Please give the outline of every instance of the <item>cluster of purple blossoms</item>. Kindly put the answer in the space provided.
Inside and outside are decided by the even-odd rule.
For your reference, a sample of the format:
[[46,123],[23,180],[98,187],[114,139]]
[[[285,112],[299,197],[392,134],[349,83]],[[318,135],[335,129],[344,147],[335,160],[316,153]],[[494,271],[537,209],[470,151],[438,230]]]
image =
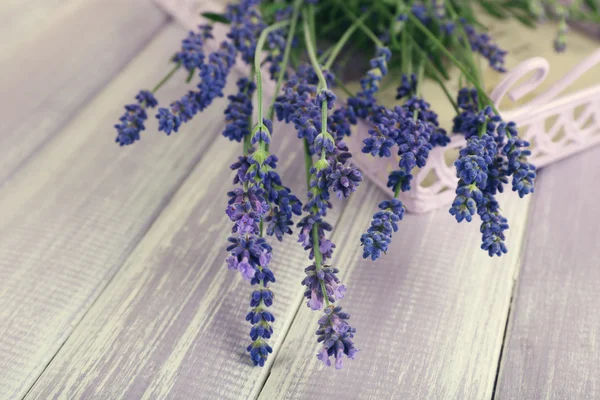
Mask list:
[[[278,120],[287,123],[293,123],[297,132],[298,138],[302,139],[306,138],[310,147],[311,153],[314,153],[314,142],[319,132],[321,124],[321,104],[318,98],[317,89],[318,77],[310,65],[303,64],[297,70],[283,85],[283,93],[277,97],[274,106]],[[324,74],[329,85],[333,84],[334,76],[330,73],[324,70]]]
[[251,123],[250,119],[253,111],[252,99],[256,86],[250,79],[243,77],[237,81],[238,91],[237,95],[231,95],[228,97],[229,103],[225,111],[225,115],[227,124],[223,133],[224,136],[233,141],[241,142],[243,138],[251,133]]
[[[375,57],[370,61],[371,69],[367,72],[366,76],[361,79],[361,91],[354,97],[348,98],[348,107],[350,115],[367,120],[379,110],[375,96],[379,89],[381,80],[388,72],[387,64],[391,57],[391,52],[387,47],[377,48]],[[351,123],[356,123],[355,118],[351,118]]]
[[223,92],[229,72],[235,61],[236,49],[231,43],[224,41],[218,50],[210,54],[207,62],[203,63],[199,68],[201,81],[197,86],[198,91],[190,91],[179,100],[171,103],[170,110],[166,108],[160,108],[156,116],[159,123],[158,129],[169,135],[173,132],[177,132],[182,123],[189,122],[197,113],[202,111],[210,105],[215,98],[219,97],[223,97]]
[[[182,124],[192,119],[197,113],[202,111],[210,105],[215,98],[224,96],[223,91],[231,68],[235,62],[236,55],[239,51],[247,62],[253,61],[254,52],[257,38],[264,26],[257,8],[260,0],[244,0],[237,4],[228,6],[225,16],[230,22],[230,31],[228,35],[231,42],[226,40],[222,42],[217,50],[206,56],[203,49],[206,40],[212,38],[211,26],[201,25],[198,32],[192,32],[182,41],[181,50],[175,54],[173,61],[181,64],[190,72],[197,70],[200,81],[197,85],[197,90],[190,91],[181,98],[171,103],[169,108],[159,108],[156,117],[158,121],[158,129],[169,135],[173,132],[177,132]],[[144,128],[143,122],[146,118],[145,108],[150,106],[150,101],[143,104],[128,106],[128,114],[135,114],[135,118],[130,116],[130,120],[116,126],[118,134],[117,141],[122,145],[130,144],[139,139],[140,133]],[[231,126],[232,131],[228,131],[226,135],[236,140],[244,129],[236,130],[236,126]],[[237,104],[232,107],[231,113],[244,112],[245,103],[241,105],[242,110],[236,110]],[[244,101],[239,97],[232,101]],[[156,101],[152,100],[152,107],[156,106]]]
[[491,41],[491,37],[486,33],[479,34],[472,25],[466,23],[465,19],[461,19],[461,22],[466,33],[472,50],[480,54],[486,59],[487,59],[490,67],[499,72],[503,73],[507,71],[504,66],[505,58],[507,51],[501,49]]
[[[272,254],[271,248],[262,237],[261,221],[267,222],[267,234],[276,236],[281,242],[284,234],[291,234],[292,214],[301,215],[302,205],[289,188],[284,186],[276,169],[278,160],[276,156],[271,154],[260,162],[253,155],[240,157],[231,167],[236,173],[232,182],[239,186],[228,194],[230,200],[226,212],[233,224],[232,235],[228,240],[231,244],[228,248],[230,255],[227,259],[227,264],[230,269],[239,271],[244,279],[261,288],[252,293],[250,304],[252,308],[246,318],[253,325],[250,332],[252,343],[247,347],[254,365],[263,366],[268,355],[272,350],[265,340],[270,338],[273,332],[271,324],[274,320],[273,314],[265,309],[272,305],[273,295],[267,284],[275,282],[275,277],[269,267]],[[270,121],[264,119],[262,127],[253,135],[252,142],[269,139],[272,126]]]
[[[298,216],[302,214],[302,204],[298,198],[292,193],[290,188],[284,186],[280,177],[276,170],[278,159],[275,155],[270,154],[264,162],[261,169],[257,165],[258,174],[257,178],[261,183],[266,193],[267,200],[271,205],[270,211],[266,214],[264,220],[267,224],[266,234],[270,236],[274,236],[281,242],[285,234],[293,234],[291,227],[293,223],[292,219],[294,214]],[[255,160],[251,161],[256,164]]]
[[341,307],[334,307],[332,306],[325,309],[325,314],[318,320],[319,328],[316,333],[318,337],[317,341],[324,344],[317,356],[326,366],[331,366],[330,357],[334,357],[336,370],[342,368],[343,358],[344,355],[353,360],[358,350],[354,347],[353,338],[356,330],[349,325],[347,321],[351,316],[343,311]]
[[[350,120],[355,118],[348,107],[337,108],[327,115],[327,131],[321,131],[323,106],[328,110],[334,109],[336,97],[332,92],[325,89],[317,92],[318,78],[312,66],[302,65],[283,87],[283,94],[277,97],[275,104],[276,114],[279,120],[294,124],[299,138],[306,141],[310,154],[319,156],[319,160],[310,170],[308,201],[303,208],[306,214],[297,225],[299,229],[299,240],[314,262],[305,269],[306,276],[301,283],[306,287],[305,296],[309,307],[314,310],[325,308],[326,315],[320,320],[324,322],[317,333],[320,342],[326,339],[323,349],[318,356],[326,365],[330,365],[328,351],[337,358],[336,367],[341,367],[343,354],[350,357],[356,352],[351,339],[355,331],[344,321],[344,327],[337,333],[330,329],[325,333],[327,316],[331,315],[334,309],[333,303],[343,298],[346,289],[337,276],[339,270],[325,263],[332,257],[335,246],[325,235],[333,229],[324,219],[331,205],[330,198],[332,190],[339,199],[349,197],[356,189],[362,180],[362,173],[348,160],[352,157],[342,139],[350,133]],[[333,85],[334,77],[329,71],[322,71],[329,86]],[[374,73],[369,84],[376,84],[377,77]],[[335,313],[341,312],[341,308],[337,307]]]
[[212,39],[212,25],[198,25],[198,32],[190,31],[187,37],[182,41],[181,50],[174,55],[173,60],[174,62],[182,64],[187,71],[192,71],[200,67],[203,63],[205,58],[204,49],[203,51],[204,42],[208,39]]
[[501,255],[507,252],[504,231],[508,229],[507,219],[500,214],[500,207],[494,195],[503,191],[503,185],[508,183],[508,178],[512,176],[512,189],[522,197],[534,191],[533,183],[536,175],[535,167],[526,160],[530,153],[527,142],[518,137],[516,126],[513,122],[506,123],[488,106],[479,111],[477,91],[462,88],[458,96],[458,103],[462,111],[454,120],[454,131],[465,135],[468,144],[461,151],[455,163],[459,180],[455,199],[449,211],[459,223],[464,220],[470,222],[476,213],[481,217],[482,249],[487,251],[490,256]]
[[273,349],[264,341],[270,338],[273,332],[271,324],[274,320],[273,315],[265,309],[272,305],[273,294],[267,285],[276,281],[269,267],[272,252],[272,248],[260,235],[259,221],[264,218],[269,209],[269,205],[265,197],[265,191],[258,185],[252,184],[252,178],[249,172],[251,166],[247,157],[240,157],[238,162],[230,167],[237,171],[233,181],[240,186],[227,194],[230,198],[226,213],[234,224],[231,235],[227,240],[231,243],[227,248],[230,254],[226,261],[229,269],[239,271],[243,278],[252,284],[261,287],[252,293],[250,304],[252,308],[246,318],[252,325],[250,333],[252,343],[247,347],[254,365],[263,366],[268,355]]
[[409,76],[405,74],[402,75],[401,80],[401,85],[397,88],[397,92],[396,99],[399,100],[405,98],[409,98],[416,94],[417,84],[417,77],[414,73]]
[[158,104],[158,102],[151,91],[141,90],[136,97],[137,103],[126,105],[125,108],[126,112],[120,119],[120,123],[115,125],[117,132],[117,136],[115,140],[120,146],[129,145],[140,139],[140,132],[145,129],[144,123],[147,118],[146,108],[155,108]]
[[227,35],[241,55],[243,60],[250,65],[254,60],[255,51],[258,38],[263,30],[266,26],[257,7],[260,3],[260,0],[243,0],[238,4],[229,4],[224,15],[230,23],[231,27]]
[[[438,117],[427,102],[416,96],[418,82],[415,75],[403,76],[397,92],[397,99],[408,98],[402,106],[397,106],[392,109],[377,105],[374,95],[378,86],[365,84],[374,76],[384,75],[388,71],[378,62],[372,62],[372,66],[380,69],[379,73],[368,73],[363,82],[362,90],[356,97],[349,100],[349,107],[359,117],[365,119],[373,125],[368,138],[364,139],[362,152],[380,157],[392,157],[392,151],[396,151],[399,161],[397,170],[391,172],[388,178],[388,185],[394,192],[410,190],[410,183],[413,178],[413,169],[425,167],[431,149],[435,146],[446,146],[450,141],[444,129],[439,126]],[[397,222],[402,218],[404,208],[397,199],[393,203],[383,202],[380,207],[384,206],[383,210],[376,213],[369,229],[361,238],[364,258],[371,257],[373,261],[380,257],[382,251],[385,252],[391,240],[392,233],[397,230]],[[417,13],[426,20],[426,10],[413,7],[413,11]],[[386,51],[377,52],[384,55],[380,60],[390,61]]]
[[379,205],[380,211],[376,212],[373,216],[370,228],[361,237],[361,244],[363,247],[363,258],[370,258],[374,261],[380,257],[381,252],[386,253],[389,245],[391,242],[392,234],[398,230],[397,222],[402,220],[405,209],[401,201],[395,199],[383,201]]
[[398,189],[404,191],[410,190],[410,183],[413,177],[413,169],[425,167],[431,149],[435,146],[445,146],[449,141],[447,134],[439,125],[437,115],[423,99],[413,96],[401,106],[396,106],[393,110],[382,107],[369,118],[374,127],[369,132],[370,137],[364,140],[362,152],[381,157],[390,157],[395,146],[399,160],[398,169],[389,174],[388,185],[395,193]]

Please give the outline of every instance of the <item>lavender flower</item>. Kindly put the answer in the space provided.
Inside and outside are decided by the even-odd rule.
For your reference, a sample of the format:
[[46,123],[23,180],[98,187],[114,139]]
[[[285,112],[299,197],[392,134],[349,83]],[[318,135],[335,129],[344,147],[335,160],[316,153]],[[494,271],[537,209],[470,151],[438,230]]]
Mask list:
[[305,269],[306,276],[301,283],[308,288],[303,295],[308,299],[307,305],[313,310],[320,310],[325,302],[324,291],[327,295],[327,300],[332,303],[343,298],[346,288],[337,277],[338,269],[324,264],[322,267],[317,269],[316,265],[314,263]]
[[333,227],[325,221],[320,218],[310,214],[308,214],[299,221],[297,225],[300,230],[298,236],[298,242],[302,244],[305,250],[309,251],[309,259],[314,259],[314,252],[313,229],[315,222],[317,225],[317,234],[319,247],[319,251],[322,257],[322,260],[325,261],[331,257],[333,253],[333,250],[336,246],[331,241],[326,238],[325,232],[332,232]]
[[271,324],[274,320],[274,316],[265,308],[272,305],[273,294],[268,287],[269,283],[275,282],[275,277],[269,266],[272,256],[272,248],[261,236],[260,221],[265,218],[270,209],[267,192],[264,187],[263,181],[265,177],[263,171],[257,172],[258,166],[254,159],[247,157],[239,157],[237,162],[231,165],[231,169],[236,172],[233,182],[240,186],[228,193],[229,200],[226,213],[233,223],[232,234],[227,240],[231,243],[227,248],[230,254],[226,261],[229,269],[236,270],[252,285],[258,285],[262,288],[253,292],[250,302],[251,310],[245,318],[253,325],[250,331],[252,342],[247,349],[255,366],[263,366],[272,348],[264,341],[270,338],[273,332]]
[[344,354],[350,359],[354,359],[358,350],[354,347],[353,338],[356,330],[349,325],[347,321],[350,319],[350,315],[343,312],[341,307],[330,306],[325,309],[325,313],[319,320],[319,328],[316,332],[318,342],[323,344],[321,350],[317,355],[318,359],[327,366],[331,365],[330,357],[334,357],[336,370],[342,368]]
[[117,132],[117,136],[115,140],[120,146],[129,145],[140,139],[140,132],[145,129],[144,123],[147,118],[146,109],[156,107],[158,103],[152,92],[143,90],[136,95],[137,104],[131,104],[125,106],[126,113],[119,119],[121,122],[115,125]]
[[266,25],[263,21],[260,13],[257,7],[261,0],[243,0],[238,4],[229,4],[226,9],[225,16],[230,22],[231,27],[227,37],[232,40],[235,47],[241,54],[243,59],[247,64],[251,64],[254,60],[254,56],[258,37]]
[[250,119],[253,112],[252,97],[256,87],[255,83],[244,77],[238,80],[237,85],[239,89],[238,94],[228,96],[229,104],[225,110],[226,121],[227,123],[223,135],[233,141],[241,142],[245,136],[249,135],[251,130],[251,123]]
[[388,248],[389,243],[391,243],[392,234],[398,230],[397,222],[402,220],[405,209],[401,201],[394,199],[390,201],[384,201],[379,204],[380,211],[375,213],[370,227],[366,233],[361,236],[361,244],[363,246],[363,258],[370,258],[374,261],[378,259],[382,252],[386,253]]
[[348,198],[352,192],[356,191],[359,184],[362,180],[362,175],[356,166],[350,163],[344,165],[338,162],[333,169],[331,174],[329,174],[327,178],[330,182],[330,186],[338,198]]
[[362,90],[354,97],[348,98],[348,106],[352,113],[361,118],[366,119],[375,112],[378,108],[376,100],[374,96],[378,91],[381,80],[388,73],[387,63],[391,57],[391,52],[387,47],[377,48],[376,57],[370,60],[371,67],[366,76],[361,79],[361,86]]
[[[284,186],[280,177],[276,170],[278,159],[274,154],[268,156],[261,167],[256,160],[252,160],[250,164],[254,164],[254,171],[258,171],[256,177],[266,192],[267,200],[273,205],[270,210],[266,215],[264,220],[267,222],[267,233],[269,236],[274,235],[280,242],[285,234],[292,234],[291,226],[293,225],[292,219],[293,215],[301,215],[302,211],[302,204],[298,198],[294,195],[288,187]],[[270,126],[270,121],[266,121],[267,128]]]
[[467,24],[465,20],[461,19],[465,31],[472,50],[479,53],[488,60],[490,67],[501,73],[507,72],[504,66],[504,59],[507,53],[506,51],[499,48],[496,44],[492,43],[490,36],[486,33],[478,34],[473,26]]
[[209,55],[208,62],[202,64],[200,68],[200,75],[201,81],[197,86],[199,91],[190,91],[179,100],[171,103],[171,109],[159,108],[158,113],[156,116],[159,122],[159,131],[163,131],[168,135],[173,132],[177,132],[181,124],[191,120],[197,112],[202,111],[209,106],[216,97],[222,97],[228,74],[235,61],[236,50],[230,43],[225,41],[221,45],[219,49]]
[[502,154],[507,157],[507,164],[506,175],[512,175],[512,189],[518,193],[521,198],[530,193],[534,192],[533,182],[536,176],[536,167],[527,161],[527,157],[531,154],[530,150],[526,149],[529,145],[529,143],[517,137],[513,136],[508,141],[502,151]]
[[306,69],[300,68],[295,75],[291,77],[283,86],[283,90],[284,94],[277,97],[275,104],[275,109],[278,120],[288,123],[293,123],[297,131],[298,139],[306,138],[312,144],[318,133],[317,126],[317,120],[320,122],[319,109],[315,101],[316,91],[316,85],[313,83],[308,83]]
[[484,134],[481,139],[475,136],[468,139],[467,146],[460,151],[459,158],[455,161],[455,165],[459,182],[456,191],[457,196],[454,201],[450,210],[450,214],[454,216],[458,222],[465,220],[470,223],[472,215],[475,213],[475,207],[483,203],[483,198],[482,190],[487,188],[488,168],[493,162],[497,152],[495,140],[491,136]]
[[453,131],[464,134],[467,139],[467,146],[461,150],[459,158],[455,163],[459,180],[455,199],[449,212],[460,222],[464,220],[470,222],[475,212],[481,217],[482,248],[491,256],[507,253],[504,232],[509,226],[506,219],[499,212],[499,206],[494,194],[503,191],[503,185],[508,183],[508,178],[512,175],[512,188],[522,197],[534,191],[535,167],[528,162],[527,157],[531,154],[528,149],[529,143],[519,138],[515,122],[505,122],[488,106],[479,111],[477,94],[476,90],[460,89],[457,102],[463,111],[455,119]]
[[208,25],[198,25],[199,32],[190,31],[187,37],[182,41],[181,50],[175,54],[173,60],[182,64],[186,70],[191,71],[199,67],[203,64],[205,56],[203,50],[203,46],[206,39],[213,38],[212,33],[212,26]]
[[481,248],[487,251],[490,257],[496,255],[500,256],[504,253],[507,253],[507,248],[504,242],[505,236],[503,232],[509,228],[506,217],[505,218],[499,214],[499,205],[498,203],[492,194],[486,192],[483,196],[483,200],[478,208],[478,214],[480,215],[482,222],[481,226],[482,240]]
[[401,85],[397,88],[397,92],[396,99],[399,100],[403,98],[408,98],[416,94],[417,82],[417,77],[415,74],[411,74],[410,77],[404,73],[401,78]]

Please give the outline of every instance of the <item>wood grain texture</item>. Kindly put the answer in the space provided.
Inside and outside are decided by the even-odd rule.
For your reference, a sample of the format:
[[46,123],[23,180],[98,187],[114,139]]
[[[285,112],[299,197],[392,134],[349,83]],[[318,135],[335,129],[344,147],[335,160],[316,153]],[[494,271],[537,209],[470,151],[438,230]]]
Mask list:
[[478,226],[456,223],[445,209],[425,215],[406,215],[393,240],[393,246],[386,256],[374,263],[362,260],[358,237],[369,225],[372,214],[381,198],[381,193],[371,185],[367,185],[360,193],[352,198],[335,232],[333,241],[339,245],[333,264],[342,271],[342,280],[348,287],[347,297],[339,304],[352,315],[351,324],[357,328],[356,343],[360,350],[355,361],[346,361],[343,370],[326,369],[316,358],[318,347],[314,334],[318,315],[301,306],[259,399],[313,399],[326,397],[356,399],[483,399],[491,398],[513,284],[513,277],[518,261],[529,200],[520,200],[512,194],[500,201],[505,205],[505,214],[511,223],[508,240],[509,255],[492,259],[479,249],[480,236]]
[[8,9],[3,17],[9,22],[0,29],[3,50],[0,54],[0,74],[3,78],[0,94],[0,103],[2,107],[2,119],[0,123],[0,186],[39,148],[54,134],[60,131],[142,48],[146,46],[167,21],[167,16],[148,0],[106,0],[66,1],[59,4],[53,0],[44,2],[30,0],[23,4],[3,5]]
[[[249,333],[250,325],[244,318],[249,310],[250,285],[225,267],[225,243],[231,229],[231,223],[224,213],[227,199],[226,192],[232,189],[232,173],[228,167],[235,160],[241,149],[220,137],[187,180],[54,359],[29,394],[27,399],[70,398],[101,399],[111,398],[142,399],[246,399],[255,398],[268,374],[273,354],[264,369],[252,367],[245,347],[250,343]],[[299,305],[302,288],[300,284],[308,261],[306,253],[293,237],[288,236],[283,243],[274,243],[274,257],[271,263],[278,282],[272,286],[276,298],[271,309],[276,318],[271,344],[277,352]],[[301,143],[292,127],[275,124],[273,149],[280,157],[279,171],[285,183],[300,195],[306,193]],[[337,214],[333,210],[328,221],[334,222]],[[211,112],[221,112],[215,108]]]
[[[8,182],[0,193],[0,330],[0,398],[15,399],[22,397],[42,371],[149,227],[222,127],[224,98],[214,103],[215,112],[197,119],[186,127],[186,132],[168,138],[156,132],[156,122],[152,118],[141,141],[127,148],[119,148],[114,142],[115,132],[112,126],[122,113],[124,103],[129,102],[140,88],[153,86],[171,67],[167,61],[185,33],[180,27],[170,26],[57,136]],[[187,91],[184,82],[186,74],[182,72],[160,92],[160,100],[173,100]],[[233,81],[228,90],[233,90],[235,86]]]
[[600,241],[600,215],[598,206],[600,169],[600,149],[595,148],[543,169],[539,176],[526,238],[526,248],[513,304],[496,399],[596,399],[600,398],[600,262],[598,258],[598,245]]

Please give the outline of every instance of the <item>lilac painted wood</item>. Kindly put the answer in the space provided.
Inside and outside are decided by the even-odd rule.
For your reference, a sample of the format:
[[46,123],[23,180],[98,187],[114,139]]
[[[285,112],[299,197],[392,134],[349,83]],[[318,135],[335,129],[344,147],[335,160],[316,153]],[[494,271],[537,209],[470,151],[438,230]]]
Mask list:
[[492,259],[478,248],[480,233],[475,224],[457,224],[444,209],[425,215],[406,215],[388,253],[376,263],[362,260],[358,238],[367,227],[373,210],[384,195],[370,183],[349,202],[332,241],[339,244],[332,264],[342,270],[342,279],[348,287],[347,297],[339,303],[352,315],[351,324],[357,328],[356,343],[360,350],[355,361],[346,361],[343,370],[325,369],[315,356],[318,350],[313,333],[317,328],[316,315],[303,305],[300,309],[288,334],[259,399],[316,399],[325,397],[355,399],[486,399],[491,398],[515,274],[518,262],[529,201],[513,197],[501,199],[505,215],[510,219],[509,255]]
[[[123,112],[123,103],[130,101],[140,88],[153,86],[172,66],[167,61],[185,33],[181,27],[169,26],[59,134],[8,182],[0,193],[0,340],[0,398],[17,399],[24,395],[58,350],[141,238],[222,127],[222,113],[208,114],[190,124],[185,133],[168,138],[156,132],[155,121],[150,121],[141,141],[128,148],[119,148],[114,142],[115,133],[112,125]],[[172,99],[186,92],[184,71],[159,93],[162,100]],[[216,110],[223,110],[224,98],[214,103]]]
[[41,147],[71,119],[148,43],[167,21],[167,16],[148,0],[99,0],[71,1],[55,4],[30,1],[26,4],[3,5],[7,8],[5,16],[7,24],[0,28],[3,50],[0,54],[0,74],[3,78],[0,87],[0,106],[2,110],[0,125],[0,186]]
[[521,270],[512,308],[496,399],[600,399],[600,262],[598,258],[598,245],[600,241],[600,209],[597,202],[600,197],[600,149],[593,149],[544,169],[538,178],[526,240]]
[[[214,143],[121,269],[55,357],[27,397],[31,399],[66,398],[187,399],[255,399],[267,377],[275,354],[271,356],[264,368],[253,368],[245,348],[250,342],[249,331],[250,325],[244,318],[249,309],[250,285],[237,274],[228,270],[224,261],[226,257],[225,244],[231,229],[231,223],[224,213],[233,173],[227,168],[240,154],[241,146],[220,137]],[[278,282],[272,286],[276,299],[270,310],[275,314],[274,335],[269,341],[278,352],[301,301],[303,270],[309,263],[306,253],[293,237],[288,237],[282,244],[271,238],[275,255],[271,264]],[[302,150],[293,127],[275,124],[272,150],[280,156],[279,170],[285,183],[302,197],[306,192]],[[198,117],[204,120],[222,115],[222,109],[215,105]],[[335,224],[341,206],[337,204],[327,220]],[[182,135],[190,128],[184,127]],[[103,229],[112,230],[107,224]]]

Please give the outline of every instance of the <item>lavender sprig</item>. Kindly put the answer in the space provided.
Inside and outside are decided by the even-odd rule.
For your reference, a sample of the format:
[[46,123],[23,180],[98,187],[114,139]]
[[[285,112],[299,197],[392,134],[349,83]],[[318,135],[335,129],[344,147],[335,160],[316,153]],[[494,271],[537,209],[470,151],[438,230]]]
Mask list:
[[459,91],[457,102],[462,111],[454,120],[454,131],[465,135],[467,139],[467,146],[461,150],[455,164],[459,181],[456,191],[456,197],[449,211],[458,222],[465,221],[470,222],[476,213],[481,217],[482,249],[487,251],[490,256],[501,255],[507,252],[504,231],[509,228],[507,220],[499,213],[500,207],[495,197],[496,193],[503,191],[503,185],[508,183],[508,178],[512,175],[512,188],[522,197],[534,191],[535,167],[526,160],[530,153],[528,149],[529,143],[519,138],[516,126],[513,122],[506,123],[489,105],[478,111],[478,98],[476,92],[465,88]]
[[140,132],[145,129],[145,121],[147,117],[146,109],[155,107],[158,103],[152,92],[143,90],[138,93],[136,97],[137,103],[126,105],[125,108],[126,112],[120,119],[121,122],[114,127],[117,129],[117,136],[115,140],[120,146],[129,145],[140,139]]
[[398,227],[397,222],[403,219],[405,208],[401,201],[397,199],[383,201],[379,205],[380,211],[375,213],[370,227],[366,233],[361,236],[361,244],[363,247],[363,258],[371,258],[374,262],[380,257],[381,252],[386,253],[391,242],[392,234],[398,231]]

